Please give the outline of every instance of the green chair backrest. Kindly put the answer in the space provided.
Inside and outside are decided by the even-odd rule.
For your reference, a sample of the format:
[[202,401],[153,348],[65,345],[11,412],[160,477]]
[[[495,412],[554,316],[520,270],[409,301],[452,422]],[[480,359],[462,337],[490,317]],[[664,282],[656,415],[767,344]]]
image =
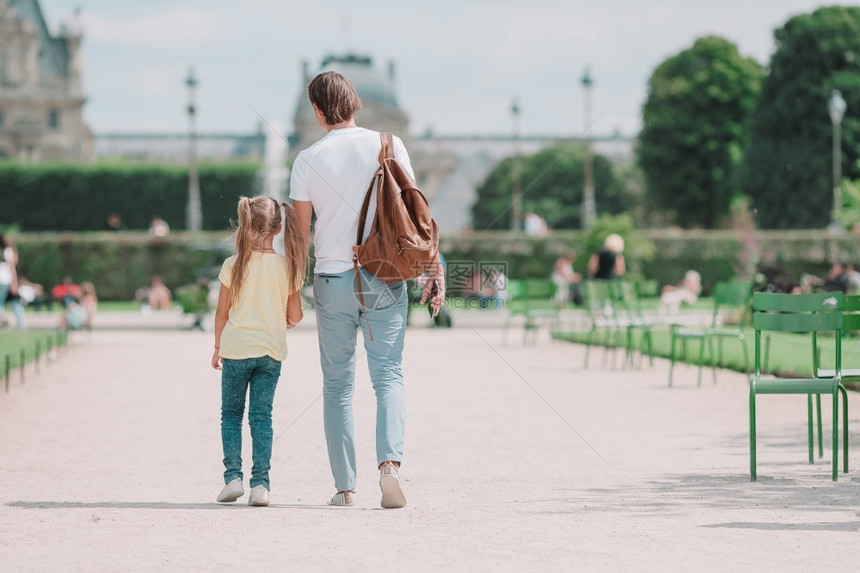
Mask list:
[[856,331],[860,330],[860,294],[853,294],[851,295],[844,295],[843,302],[843,331]]
[[586,307],[589,311],[589,315],[593,318],[610,315],[614,312],[614,307],[612,287],[613,287],[612,281],[602,280],[588,280],[583,282],[583,289]]
[[525,282],[525,296],[529,299],[550,299],[554,296],[556,288],[556,284],[548,279],[527,279]]
[[604,281],[610,283],[610,289],[613,299],[616,304],[616,310],[622,310],[634,317],[639,317],[641,314],[641,309],[636,284],[630,281],[624,280],[614,280],[612,281]]
[[635,282],[636,292],[639,298],[647,298],[656,297],[660,295],[659,282],[654,279],[648,279]]
[[518,300],[526,297],[526,281],[521,279],[508,279],[506,283],[506,287],[508,294],[508,301]]
[[763,331],[802,332],[841,331],[843,327],[843,316],[842,311],[844,295],[840,292],[800,294],[764,293],[756,292],[753,297],[753,326],[757,333]]
[[834,292],[802,294],[762,293],[758,292],[753,294],[753,326],[755,330],[755,370],[758,375],[761,371],[761,331],[775,331],[799,333],[812,333],[812,364],[813,372],[818,371],[819,364],[817,332],[835,331],[835,350],[832,363],[837,371],[841,370],[841,347],[843,323],[843,292]]
[[712,326],[716,326],[721,308],[732,308],[742,311],[742,318],[746,319],[752,288],[752,282],[742,282],[724,281],[716,283],[714,290],[714,305],[712,321]]

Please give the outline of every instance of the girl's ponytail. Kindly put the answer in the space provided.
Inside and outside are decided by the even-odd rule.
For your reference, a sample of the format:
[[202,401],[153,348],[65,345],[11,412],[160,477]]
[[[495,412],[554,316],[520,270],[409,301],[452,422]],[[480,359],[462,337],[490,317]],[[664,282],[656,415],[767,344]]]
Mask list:
[[247,197],[240,197],[238,205],[238,227],[235,233],[235,239],[236,259],[232,268],[230,293],[231,297],[231,306],[237,303],[240,290],[244,282],[247,266],[251,256],[253,245],[251,205],[254,200]]
[[284,209],[283,230],[285,255],[288,265],[288,288],[290,294],[301,289],[306,281],[308,249],[308,241],[299,223],[298,218],[292,205],[285,203],[280,203]]

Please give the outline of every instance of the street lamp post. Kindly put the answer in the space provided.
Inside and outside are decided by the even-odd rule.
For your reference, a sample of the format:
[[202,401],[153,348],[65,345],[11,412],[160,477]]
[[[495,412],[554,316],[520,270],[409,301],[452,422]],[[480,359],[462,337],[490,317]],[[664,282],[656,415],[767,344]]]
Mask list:
[[833,167],[833,206],[831,228],[834,231],[839,232],[843,231],[842,210],[841,183],[841,124],[847,106],[845,100],[842,98],[840,90],[834,89],[828,101],[828,108],[833,126],[833,140],[832,145]]
[[582,221],[583,229],[590,229],[597,217],[596,210],[595,195],[593,181],[593,160],[590,123],[591,107],[591,88],[594,82],[590,74],[590,69],[586,66],[581,82],[584,89],[584,135],[586,146],[586,151],[584,171],[583,216]]
[[196,113],[195,100],[195,90],[197,83],[192,66],[189,71],[185,82],[189,91],[189,97],[187,110],[189,122],[188,147],[189,176],[188,191],[188,200],[186,212],[186,222],[188,231],[197,232],[202,231],[202,209],[197,164],[195,118]]
[[513,98],[510,110],[512,115],[513,125],[514,156],[512,163],[512,218],[511,229],[514,231],[520,231],[523,227],[523,217],[522,200],[520,150],[519,139],[519,115],[521,110],[517,98]]

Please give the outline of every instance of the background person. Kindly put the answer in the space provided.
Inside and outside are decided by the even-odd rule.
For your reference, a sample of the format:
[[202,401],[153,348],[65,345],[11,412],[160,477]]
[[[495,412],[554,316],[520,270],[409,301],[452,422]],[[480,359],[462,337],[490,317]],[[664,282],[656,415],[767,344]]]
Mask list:
[[147,298],[147,302],[151,310],[169,310],[172,305],[172,294],[170,290],[164,283],[160,276],[155,275],[151,277],[149,283],[146,294]]
[[574,271],[573,265],[576,257],[575,253],[571,252],[563,255],[557,259],[554,265],[551,277],[552,282],[556,285],[556,291],[554,297],[555,302],[560,306],[570,302],[580,305],[583,303],[582,293],[580,287],[582,278],[581,274]]
[[608,280],[625,275],[626,269],[623,255],[624,247],[624,239],[619,235],[614,233],[607,236],[601,249],[590,257],[588,264],[589,276],[595,279]]
[[701,274],[693,270],[688,270],[677,286],[673,285],[668,285],[663,288],[661,292],[660,303],[660,312],[666,312],[671,314],[675,314],[679,311],[682,304],[692,304],[696,302],[702,290],[701,279]]
[[12,303],[12,308],[16,315],[17,325],[19,329],[25,328],[23,313],[23,308],[20,301],[17,297],[18,283],[17,270],[17,253],[12,242],[0,232],[0,326],[5,326],[8,322],[5,316],[5,308],[7,300],[11,297],[16,297]]

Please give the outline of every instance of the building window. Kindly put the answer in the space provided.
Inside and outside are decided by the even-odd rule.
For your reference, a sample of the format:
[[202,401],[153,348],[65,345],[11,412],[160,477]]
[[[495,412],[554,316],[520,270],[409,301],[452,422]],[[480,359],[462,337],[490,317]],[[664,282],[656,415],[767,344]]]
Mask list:
[[60,123],[59,112],[56,110],[50,110],[48,118],[48,124],[50,128],[54,129],[59,128],[59,121]]

